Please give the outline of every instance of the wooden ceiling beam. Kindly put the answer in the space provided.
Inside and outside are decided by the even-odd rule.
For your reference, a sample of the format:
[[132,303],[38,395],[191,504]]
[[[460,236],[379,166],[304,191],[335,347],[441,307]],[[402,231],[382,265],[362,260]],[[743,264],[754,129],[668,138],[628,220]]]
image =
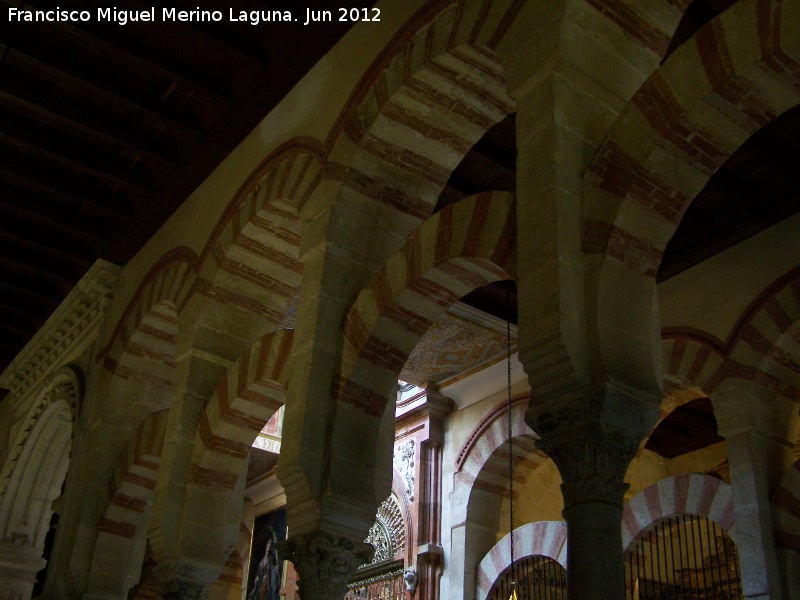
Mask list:
[[6,53],[5,62],[30,74],[55,83],[62,88],[80,91],[84,95],[96,102],[107,103],[140,117],[157,122],[166,127],[193,137],[199,140],[203,134],[196,124],[189,121],[184,115],[174,114],[164,111],[163,107],[147,106],[102,87],[75,74],[67,72],[59,68],[27,55],[11,47]]
[[[13,27],[3,41],[12,48],[33,53],[39,48],[48,49],[59,48],[62,43],[73,47],[81,51],[87,49],[126,64],[120,66],[120,71],[128,67],[144,76],[157,76],[176,83],[216,102],[229,106],[234,98],[216,83],[198,73],[189,74],[185,66],[170,68],[165,64],[170,62],[170,57],[157,56],[144,47],[133,47],[126,44],[126,37],[118,35],[118,29],[99,24],[93,27],[85,25],[80,27],[64,22],[55,24],[43,23],[34,30],[35,35],[31,35],[27,29]],[[60,2],[50,2],[46,0],[39,0],[33,4],[26,2],[26,10],[53,9],[60,6]],[[96,8],[96,4],[92,3],[92,13]]]
[[37,226],[46,234],[51,231],[55,231],[64,236],[87,244],[94,247],[98,247],[108,241],[112,236],[107,222],[89,215],[80,216],[74,211],[66,210],[32,194],[6,189],[0,197],[0,215],[8,214]]
[[57,269],[52,268],[53,263],[36,263],[29,261],[18,255],[14,256],[6,254],[0,255],[0,274],[31,280],[32,285],[38,285],[39,280],[45,284],[57,286],[61,290],[68,290],[77,283],[76,279],[65,276],[63,272]]
[[8,333],[20,339],[28,339],[36,333],[37,329],[20,328],[16,326],[16,321],[14,325],[7,321],[3,320],[0,323],[0,331]]
[[43,124],[72,133],[81,138],[96,143],[109,143],[134,154],[143,156],[147,161],[160,163],[173,168],[177,165],[177,158],[174,153],[167,150],[164,145],[147,140],[124,128],[118,120],[104,117],[102,112],[87,109],[79,103],[65,101],[63,96],[41,88],[34,82],[25,82],[5,68],[0,74],[3,80],[3,89],[0,89],[0,106],[6,107],[16,113],[40,120]]
[[76,281],[85,273],[94,261],[93,256],[89,255],[82,249],[76,251],[76,246],[51,237],[47,239],[40,237],[31,237],[31,232],[19,231],[14,233],[4,228],[0,233],[0,250],[10,256],[20,252],[27,256],[27,260],[35,264],[46,265],[52,264],[53,268],[57,268],[71,274]]
[[65,173],[57,173],[52,169],[42,171],[42,165],[26,157],[17,155],[7,158],[5,162],[0,163],[0,180],[22,188],[38,195],[55,199],[63,204],[71,206],[76,212],[92,214],[110,222],[122,222],[130,217],[130,199],[122,199],[111,189],[98,186],[87,186],[73,175]]
[[161,154],[157,154],[139,144],[117,137],[98,127],[74,120],[64,115],[53,112],[50,108],[32,103],[8,93],[4,90],[0,90],[0,108],[4,108],[13,114],[36,120],[43,125],[72,137],[97,145],[112,146],[121,154],[139,157],[147,163],[157,165],[164,169],[174,169],[177,164],[175,160]]
[[46,314],[51,314],[58,307],[62,300],[57,296],[51,296],[27,289],[21,287],[5,280],[0,280],[0,293],[5,294],[12,294],[21,297],[26,303],[32,301],[36,303],[43,308],[47,309]]
[[73,160],[74,154],[67,154],[52,150],[8,134],[0,130],[0,146],[4,146],[39,162],[61,167],[77,175],[84,175],[103,182],[115,188],[124,188],[128,194],[141,198],[149,198],[152,194],[152,190],[140,185],[131,177],[125,177],[118,172],[114,172],[95,167],[80,160]]

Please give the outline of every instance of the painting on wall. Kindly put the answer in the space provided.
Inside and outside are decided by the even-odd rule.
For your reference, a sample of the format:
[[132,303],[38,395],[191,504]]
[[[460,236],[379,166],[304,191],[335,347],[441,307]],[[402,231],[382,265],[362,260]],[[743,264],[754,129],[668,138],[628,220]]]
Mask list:
[[255,519],[247,584],[247,600],[279,600],[279,593],[282,582],[283,563],[279,561],[276,549],[277,542],[286,539],[286,511],[284,507],[275,511],[260,516]]

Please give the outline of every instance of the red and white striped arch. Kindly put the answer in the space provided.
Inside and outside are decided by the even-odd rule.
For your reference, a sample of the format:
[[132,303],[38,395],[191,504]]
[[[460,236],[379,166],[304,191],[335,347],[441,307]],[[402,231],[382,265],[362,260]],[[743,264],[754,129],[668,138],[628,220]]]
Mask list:
[[333,143],[330,157],[344,165],[337,209],[346,216],[360,214],[363,235],[373,243],[372,254],[380,260],[402,244],[403,239],[432,213],[438,198],[451,173],[470,149],[490,127],[514,110],[514,103],[507,94],[502,65],[493,49],[504,36],[520,7],[510,0],[470,0],[451,4],[446,2],[423,8],[379,55],[350,98],[342,116],[342,132]]
[[[742,0],[702,28],[695,36],[675,51],[644,83],[624,109],[584,175],[583,193],[585,202],[582,231],[582,248],[585,255],[602,258],[597,286],[598,320],[601,338],[607,337],[606,368],[624,378],[624,370],[655,354],[653,345],[657,343],[649,306],[663,251],[679,224],[687,207],[714,173],[753,133],[800,102],[800,38],[795,34],[800,26],[800,0]],[[618,340],[624,338],[630,341],[623,349]],[[620,296],[618,289],[637,290]],[[696,74],[686,86],[686,73]],[[652,360],[644,369],[657,364]],[[757,43],[739,43],[754,39]]]
[[698,473],[692,473],[666,478],[646,488],[625,505],[623,512],[622,528],[623,548],[627,549],[637,536],[661,519],[680,514],[704,517],[714,521],[736,542],[736,533],[732,493],[730,485],[717,478]]
[[293,330],[278,330],[268,334],[253,344],[224,376],[201,418],[196,438],[190,480],[192,484],[215,489],[231,490],[241,472],[253,442],[273,414],[283,405],[288,377],[288,361],[293,339]]
[[300,223],[299,212],[317,188],[324,174],[319,145],[308,140],[294,140],[275,151],[248,179],[224,211],[204,250],[198,291],[211,301],[233,307],[256,323],[265,323],[252,331],[263,335],[265,328],[274,329],[283,321],[289,304],[298,292],[303,267],[299,260],[300,246]]
[[[541,556],[548,557],[558,562],[562,567],[566,568],[567,555],[567,524],[559,521],[540,521],[533,523],[529,523],[514,529],[514,553],[515,561],[530,557]],[[477,574],[477,598],[483,600],[487,597],[498,577],[511,565],[510,548],[510,534],[506,534],[487,554],[480,562]]]
[[528,407],[529,395],[525,394],[513,399],[511,413],[511,435],[513,442],[509,448],[508,409],[505,403],[499,405],[489,412],[478,424],[463,446],[456,465],[454,498],[464,498],[465,503],[457,502],[453,504],[453,523],[464,523],[469,517],[468,510],[473,491],[477,489],[496,498],[498,507],[502,498],[509,498],[509,484],[508,475],[509,453],[513,451],[515,478],[523,482],[547,457],[535,448],[535,443],[538,438],[530,429],[525,421],[525,413]]
[[488,283],[509,278],[513,263],[514,203],[512,194],[497,192],[476,195],[449,206],[430,218],[408,238],[403,249],[388,260],[385,267],[359,295],[346,317],[339,387],[335,394],[341,402],[356,406],[366,414],[377,416],[382,414],[388,398],[409,355],[421,337],[439,316],[462,296]]
[[108,506],[98,524],[98,535],[95,547],[90,578],[90,592],[107,593],[113,591],[126,594],[129,588],[138,579],[147,536],[147,528],[165,436],[168,413],[166,409],[148,415],[138,426],[119,458],[116,469],[108,483],[110,498]]
[[[178,247],[165,254],[146,274],[131,299],[105,347],[99,354],[99,359],[104,361],[104,366],[113,373],[129,343],[147,316],[154,312],[164,312],[162,307],[169,307],[176,312],[180,312],[191,292],[194,285],[199,261],[194,252],[186,247]],[[157,329],[162,328],[156,323],[150,323]]]

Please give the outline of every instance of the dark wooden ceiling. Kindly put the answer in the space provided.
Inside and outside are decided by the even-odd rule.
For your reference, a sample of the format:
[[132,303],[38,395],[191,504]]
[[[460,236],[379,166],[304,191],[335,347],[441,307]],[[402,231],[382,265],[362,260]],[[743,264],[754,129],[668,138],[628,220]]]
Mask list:
[[[349,25],[337,22],[303,25],[305,9],[331,8],[325,0],[288,1],[230,0],[223,1],[163,0],[159,7],[222,9],[226,18],[221,23],[130,23],[124,26],[106,23],[6,23],[0,34],[0,256],[0,372],[2,372],[98,257],[123,266],[216,166],[344,34]],[[300,22],[253,25],[227,22],[227,7],[237,10],[294,10]],[[63,8],[64,2],[0,0],[5,21],[9,6],[29,10]],[[69,0],[69,9],[97,11],[95,0]],[[132,0],[119,0],[112,4],[121,10],[142,9],[152,5]]]
[[708,397],[702,397],[691,401],[673,410],[654,430],[646,443],[645,448],[657,453],[665,458],[671,459],[709,446],[724,440],[717,432],[717,423],[711,401]]

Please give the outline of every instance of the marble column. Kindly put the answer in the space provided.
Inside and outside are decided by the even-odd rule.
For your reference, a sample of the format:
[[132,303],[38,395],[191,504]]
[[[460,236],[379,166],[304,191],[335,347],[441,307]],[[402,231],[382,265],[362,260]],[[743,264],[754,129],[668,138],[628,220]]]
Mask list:
[[625,596],[621,526],[624,494],[628,487],[624,480],[624,475],[642,440],[658,417],[658,398],[605,384],[586,393],[532,405],[525,417],[529,425],[542,439],[536,444],[554,460],[562,476],[563,514],[568,526],[567,578],[569,600],[623,600]]
[[292,562],[299,576],[298,584],[300,599],[305,600],[341,600],[346,595],[348,583],[359,566],[370,561],[375,548],[368,544],[329,534],[325,532],[318,531],[308,534],[292,537],[277,546],[281,558]]
[[781,583],[774,539],[770,495],[793,460],[793,440],[797,439],[795,414],[797,404],[781,397],[753,382],[732,379],[725,382],[711,396],[718,424],[718,431],[726,440],[736,523],[736,539],[744,598],[762,600],[782,598]]

